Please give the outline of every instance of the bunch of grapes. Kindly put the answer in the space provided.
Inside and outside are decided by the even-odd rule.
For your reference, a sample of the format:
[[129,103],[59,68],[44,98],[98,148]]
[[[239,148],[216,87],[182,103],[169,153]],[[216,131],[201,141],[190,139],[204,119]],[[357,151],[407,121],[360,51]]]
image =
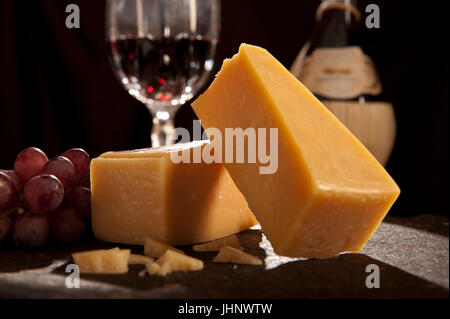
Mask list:
[[36,248],[40,247],[48,240],[51,235],[59,242],[65,244],[73,244],[84,236],[86,229],[90,222],[91,208],[90,204],[91,194],[89,187],[89,178],[90,158],[86,151],[78,148],[66,151],[62,155],[49,160],[44,152],[38,148],[30,147],[22,151],[17,157],[14,164],[14,170],[0,170],[0,244],[5,243],[10,235],[17,246]]

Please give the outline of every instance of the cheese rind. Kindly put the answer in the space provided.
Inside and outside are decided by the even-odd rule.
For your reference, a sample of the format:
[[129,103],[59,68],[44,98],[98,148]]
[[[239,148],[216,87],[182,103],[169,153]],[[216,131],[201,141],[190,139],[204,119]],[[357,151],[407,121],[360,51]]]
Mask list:
[[190,163],[174,164],[170,155],[174,152],[186,152],[192,155],[196,149],[201,149],[207,142],[203,141],[152,149],[105,153],[91,161],[92,215],[92,225],[95,236],[102,240],[119,243],[144,245],[144,237],[150,237],[171,245],[185,245],[212,240],[240,232],[258,223],[249,208],[245,199],[234,183],[222,164]]
[[359,252],[374,232],[399,194],[399,188],[384,169],[369,152],[331,112],[267,51],[258,47],[242,44],[237,55],[224,63],[212,86],[191,105],[208,134],[208,128],[216,128],[225,136],[225,128],[265,128],[268,135],[270,127],[278,129],[278,170],[272,175],[259,174],[260,163],[228,163],[224,164],[261,224],[276,253],[287,256],[325,258],[344,252]]

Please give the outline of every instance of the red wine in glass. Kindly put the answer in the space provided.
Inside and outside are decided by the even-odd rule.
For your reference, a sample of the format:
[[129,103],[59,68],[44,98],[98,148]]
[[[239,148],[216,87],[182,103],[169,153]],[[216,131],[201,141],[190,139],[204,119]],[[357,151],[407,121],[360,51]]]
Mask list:
[[195,88],[204,82],[202,78],[206,78],[213,65],[212,57],[215,49],[215,43],[209,39],[198,36],[190,36],[185,34],[174,38],[164,38],[154,39],[149,36],[141,38],[129,37],[118,39],[109,43],[111,62],[118,77],[131,94],[143,102],[152,104],[156,101],[167,102],[173,102],[177,104],[182,104],[192,97]]
[[175,0],[136,0],[132,1],[116,0],[106,0],[106,37],[110,53],[110,61],[115,74],[121,83],[131,95],[146,105],[153,116],[153,124],[151,137],[152,147],[172,144],[176,139],[173,118],[180,106],[191,99],[205,85],[211,74],[216,46],[220,30],[220,0],[210,0],[206,1],[192,0],[181,1]]

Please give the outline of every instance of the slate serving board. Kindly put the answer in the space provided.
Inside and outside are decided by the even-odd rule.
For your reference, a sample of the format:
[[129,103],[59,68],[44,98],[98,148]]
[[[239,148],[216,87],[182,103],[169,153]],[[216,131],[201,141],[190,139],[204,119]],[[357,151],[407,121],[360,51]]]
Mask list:
[[[71,252],[118,246],[91,238],[71,248],[51,247],[38,251],[18,251],[13,247],[0,248],[0,298],[449,298],[449,259],[448,218],[431,215],[421,215],[413,218],[387,217],[360,254],[343,254],[332,259],[318,260],[293,259],[275,255],[269,242],[259,230],[248,230],[238,235],[240,241],[247,251],[260,257],[265,261],[263,266],[216,264],[211,262],[216,253],[194,252],[191,247],[181,247],[187,254],[204,260],[206,266],[202,271],[172,273],[166,277],[152,276],[139,277],[138,272],[143,269],[143,265],[131,265],[129,273],[122,275],[104,275],[82,274],[79,290],[66,288],[66,266],[72,262]],[[366,284],[366,266],[370,264],[377,264],[380,270],[380,288],[367,289]],[[143,253],[143,247],[120,245],[131,249],[135,253]]]

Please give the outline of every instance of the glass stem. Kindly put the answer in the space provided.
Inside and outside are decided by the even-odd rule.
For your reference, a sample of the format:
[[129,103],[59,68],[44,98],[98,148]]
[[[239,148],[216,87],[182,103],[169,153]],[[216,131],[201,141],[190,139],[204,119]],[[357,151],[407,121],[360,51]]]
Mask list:
[[153,123],[151,135],[151,141],[152,147],[156,147],[174,144],[175,142],[175,133],[174,122],[173,118],[175,112],[158,110],[151,110],[152,115],[153,117],[152,121]]

